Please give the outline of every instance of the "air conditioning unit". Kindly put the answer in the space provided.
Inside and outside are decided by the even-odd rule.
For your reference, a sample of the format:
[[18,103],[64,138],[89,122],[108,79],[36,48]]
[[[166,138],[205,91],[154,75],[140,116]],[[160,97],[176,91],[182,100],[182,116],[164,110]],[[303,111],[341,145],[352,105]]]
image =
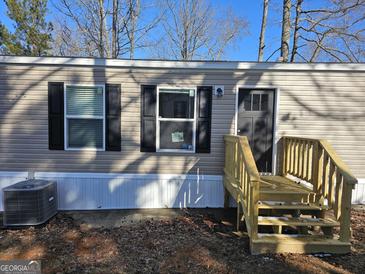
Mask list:
[[4,208],[3,221],[4,226],[35,225],[41,224],[45,222],[57,213],[58,202],[57,201],[57,186],[56,182],[36,179],[31,179],[14,184],[3,189],[3,204]]

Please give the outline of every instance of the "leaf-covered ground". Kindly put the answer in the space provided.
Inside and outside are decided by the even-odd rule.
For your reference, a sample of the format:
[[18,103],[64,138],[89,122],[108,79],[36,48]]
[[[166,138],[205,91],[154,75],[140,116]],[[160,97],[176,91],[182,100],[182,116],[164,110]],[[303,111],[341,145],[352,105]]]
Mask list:
[[253,256],[249,254],[247,237],[237,237],[234,233],[234,226],[208,213],[198,213],[194,211],[186,211],[178,217],[163,219],[151,219],[118,227],[104,228],[92,228],[88,225],[72,218],[72,214],[60,213],[48,223],[40,227],[31,227],[23,229],[0,229],[0,260],[19,258],[38,259],[42,260],[42,268],[44,273],[365,273],[365,209],[356,209],[352,211],[353,245],[353,250],[351,254],[345,255],[320,256],[292,254],[261,255]]

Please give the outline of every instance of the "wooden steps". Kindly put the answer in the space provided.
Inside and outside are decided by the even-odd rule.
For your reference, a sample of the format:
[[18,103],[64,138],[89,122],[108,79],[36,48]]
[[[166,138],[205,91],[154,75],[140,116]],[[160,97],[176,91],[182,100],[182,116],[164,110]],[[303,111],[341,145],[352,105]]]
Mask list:
[[258,225],[267,226],[310,226],[331,227],[335,227],[340,226],[340,223],[331,219],[314,218],[298,217],[299,218],[291,217],[287,217],[281,216],[283,217],[263,216],[258,216]]
[[287,202],[293,202],[308,203],[312,203],[315,201],[315,197],[316,197],[315,193],[307,192],[300,192],[280,191],[260,191],[259,196],[259,200],[262,201],[266,201]]
[[312,203],[295,203],[291,204],[281,203],[274,203],[266,201],[262,201],[264,202],[259,202],[258,207],[260,209],[265,209],[284,210],[322,210],[326,208],[322,207],[321,207]]
[[259,201],[269,201],[290,202],[313,203],[315,200],[316,195],[312,190],[303,185],[299,184],[288,178],[280,176],[261,176],[260,186]]
[[322,253],[345,254],[351,252],[351,246],[350,242],[342,242],[337,239],[328,237],[321,235],[295,235],[273,234],[262,234],[258,233],[257,239],[250,239],[250,246],[251,254],[274,253]]
[[[332,147],[324,140],[295,137],[282,137],[282,152],[279,165],[278,175],[267,175],[259,173],[250,146],[248,136],[242,136],[224,135],[225,149],[224,184],[225,190],[224,201],[225,208],[229,206],[230,194],[238,204],[237,211],[237,230],[239,230],[241,221],[245,222],[247,234],[250,238],[251,254],[272,253],[316,253],[320,252],[331,253],[347,253],[351,251],[351,231],[350,224],[351,196],[352,190],[357,181],[343,162],[336,154]],[[260,234],[267,231],[272,234]]]

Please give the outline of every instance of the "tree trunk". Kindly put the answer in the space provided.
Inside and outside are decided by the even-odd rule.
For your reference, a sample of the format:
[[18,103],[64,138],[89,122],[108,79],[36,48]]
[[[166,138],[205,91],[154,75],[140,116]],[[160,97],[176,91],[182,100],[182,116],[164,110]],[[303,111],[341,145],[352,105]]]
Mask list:
[[291,4],[291,0],[283,0],[283,15],[282,26],[281,47],[281,56],[282,62],[288,62],[289,56],[289,50],[290,30],[290,16]]
[[188,60],[188,34],[187,25],[184,25],[184,33],[183,37],[182,54],[182,60]]
[[264,50],[265,44],[265,35],[267,20],[268,10],[268,6],[269,0],[264,0],[263,3],[263,13],[262,17],[261,30],[259,40],[259,48],[258,57],[258,61],[262,61],[263,59]]
[[112,58],[117,58],[118,55],[117,50],[117,30],[118,12],[118,0],[113,0],[112,15]]
[[294,62],[295,58],[295,56],[297,53],[298,47],[299,31],[300,27],[299,25],[302,8],[302,6],[303,0],[297,0],[296,7],[296,13],[294,29],[293,45],[290,62]]
[[188,30],[191,19],[192,20],[189,16],[189,15],[192,16],[189,13],[189,2],[190,1],[186,0],[185,1],[183,4],[182,18],[183,28],[182,42],[181,55],[181,59],[184,60],[188,60],[189,52],[188,45],[190,37],[189,36],[189,30]]
[[99,26],[99,43],[98,48],[99,54],[101,58],[105,57],[104,37],[104,11],[103,0],[99,0],[99,15],[100,19]]
[[140,9],[140,0],[134,0],[136,1],[131,0],[129,1],[130,17],[130,37],[129,35],[130,43],[130,59],[132,59],[134,58],[135,48],[135,35],[137,23],[138,18]]

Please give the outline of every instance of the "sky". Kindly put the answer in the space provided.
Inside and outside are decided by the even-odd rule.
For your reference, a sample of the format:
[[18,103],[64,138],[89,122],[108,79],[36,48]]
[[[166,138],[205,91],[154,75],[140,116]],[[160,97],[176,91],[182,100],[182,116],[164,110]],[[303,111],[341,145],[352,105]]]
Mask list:
[[[234,47],[229,47],[224,56],[224,60],[232,60],[255,61],[257,60],[259,35],[261,26],[262,6],[262,0],[212,0],[213,5],[217,6],[218,12],[220,7],[229,6],[234,10],[237,15],[241,16],[247,20],[249,24],[248,34],[243,36],[236,44]],[[281,5],[282,1],[278,0],[271,0],[268,19],[268,25],[266,33],[266,39],[267,45],[265,49],[265,57],[267,57],[280,46],[280,42],[281,28],[279,23],[281,16]],[[6,7],[3,0],[0,0],[0,21],[11,29],[11,21],[7,18],[6,11]],[[48,4],[49,12],[48,19],[52,21],[55,16],[57,16],[57,12],[51,3]],[[144,51],[136,51],[136,58],[146,58],[150,57],[148,52]],[[277,54],[270,60],[275,61]],[[58,0],[52,0],[56,2]]]

